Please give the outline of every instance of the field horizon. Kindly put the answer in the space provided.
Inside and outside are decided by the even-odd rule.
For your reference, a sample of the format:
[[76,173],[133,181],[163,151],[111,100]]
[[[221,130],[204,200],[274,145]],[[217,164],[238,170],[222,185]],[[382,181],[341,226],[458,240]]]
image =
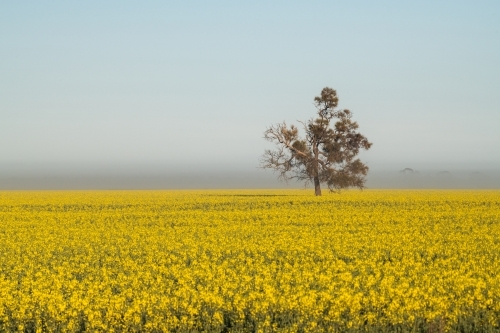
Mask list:
[[[285,183],[278,181],[275,174],[256,169],[239,171],[223,170],[219,172],[209,171],[202,174],[187,170],[183,171],[139,170],[90,170],[86,172],[66,170],[48,170],[44,172],[31,170],[17,170],[13,168],[0,172],[0,190],[131,190],[207,189],[257,189],[261,188],[270,189],[299,189],[304,188],[304,183],[292,181]],[[366,187],[376,189],[500,189],[500,171],[496,169],[415,169],[416,173],[403,173],[404,168],[395,169],[389,170],[372,171],[367,175]]]

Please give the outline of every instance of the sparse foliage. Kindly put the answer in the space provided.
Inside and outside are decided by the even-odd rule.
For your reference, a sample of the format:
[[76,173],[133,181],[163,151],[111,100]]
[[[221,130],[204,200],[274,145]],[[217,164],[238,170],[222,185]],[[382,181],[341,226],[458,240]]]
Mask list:
[[305,132],[305,137],[300,139],[298,128],[293,125],[288,126],[285,122],[270,126],[264,133],[265,139],[276,144],[277,150],[266,150],[261,161],[261,167],[265,169],[271,169],[279,173],[279,179],[286,181],[293,179],[301,180],[314,183],[316,195],[321,195],[321,183],[326,184],[330,191],[338,191],[345,188],[352,187],[363,188],[369,167],[356,158],[361,149],[369,149],[372,145],[367,138],[357,132],[358,124],[352,120],[352,113],[348,110],[336,110],[338,99],[336,91],[327,87],[321,91],[321,95],[314,98],[314,104],[317,110],[317,118],[302,122]]

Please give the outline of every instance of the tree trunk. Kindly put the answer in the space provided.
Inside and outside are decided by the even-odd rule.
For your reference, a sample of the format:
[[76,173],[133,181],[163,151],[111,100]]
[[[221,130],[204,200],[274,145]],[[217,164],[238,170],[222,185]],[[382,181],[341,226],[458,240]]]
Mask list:
[[317,196],[321,196],[321,190],[319,178],[320,177],[316,176],[314,178],[315,194]]

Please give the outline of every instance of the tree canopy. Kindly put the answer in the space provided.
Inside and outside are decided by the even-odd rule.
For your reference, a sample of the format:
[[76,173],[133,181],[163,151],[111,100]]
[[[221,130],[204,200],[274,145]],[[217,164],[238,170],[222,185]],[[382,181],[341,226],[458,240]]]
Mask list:
[[293,125],[289,126],[284,122],[268,127],[264,133],[264,138],[276,145],[276,150],[266,150],[261,160],[261,167],[265,169],[271,169],[279,173],[279,179],[286,181],[293,179],[314,183],[315,195],[321,195],[321,184],[326,184],[330,191],[338,191],[345,188],[353,187],[364,188],[368,167],[356,157],[362,149],[368,150],[372,144],[361,134],[357,130],[359,126],[352,118],[352,112],[346,109],[337,110],[338,101],[337,92],[333,89],[326,87],[321,91],[321,95],[314,98],[314,104],[317,110],[317,118],[302,123],[305,133],[305,137],[299,137],[299,129]]

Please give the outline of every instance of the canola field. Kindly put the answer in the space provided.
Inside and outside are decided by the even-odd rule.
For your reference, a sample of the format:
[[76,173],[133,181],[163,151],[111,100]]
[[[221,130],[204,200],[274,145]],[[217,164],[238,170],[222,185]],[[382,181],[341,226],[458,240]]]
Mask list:
[[231,191],[160,191],[0,192],[0,332],[361,332],[499,332],[500,326],[500,191],[415,191],[377,190],[351,191],[314,197],[311,190],[235,190]]

